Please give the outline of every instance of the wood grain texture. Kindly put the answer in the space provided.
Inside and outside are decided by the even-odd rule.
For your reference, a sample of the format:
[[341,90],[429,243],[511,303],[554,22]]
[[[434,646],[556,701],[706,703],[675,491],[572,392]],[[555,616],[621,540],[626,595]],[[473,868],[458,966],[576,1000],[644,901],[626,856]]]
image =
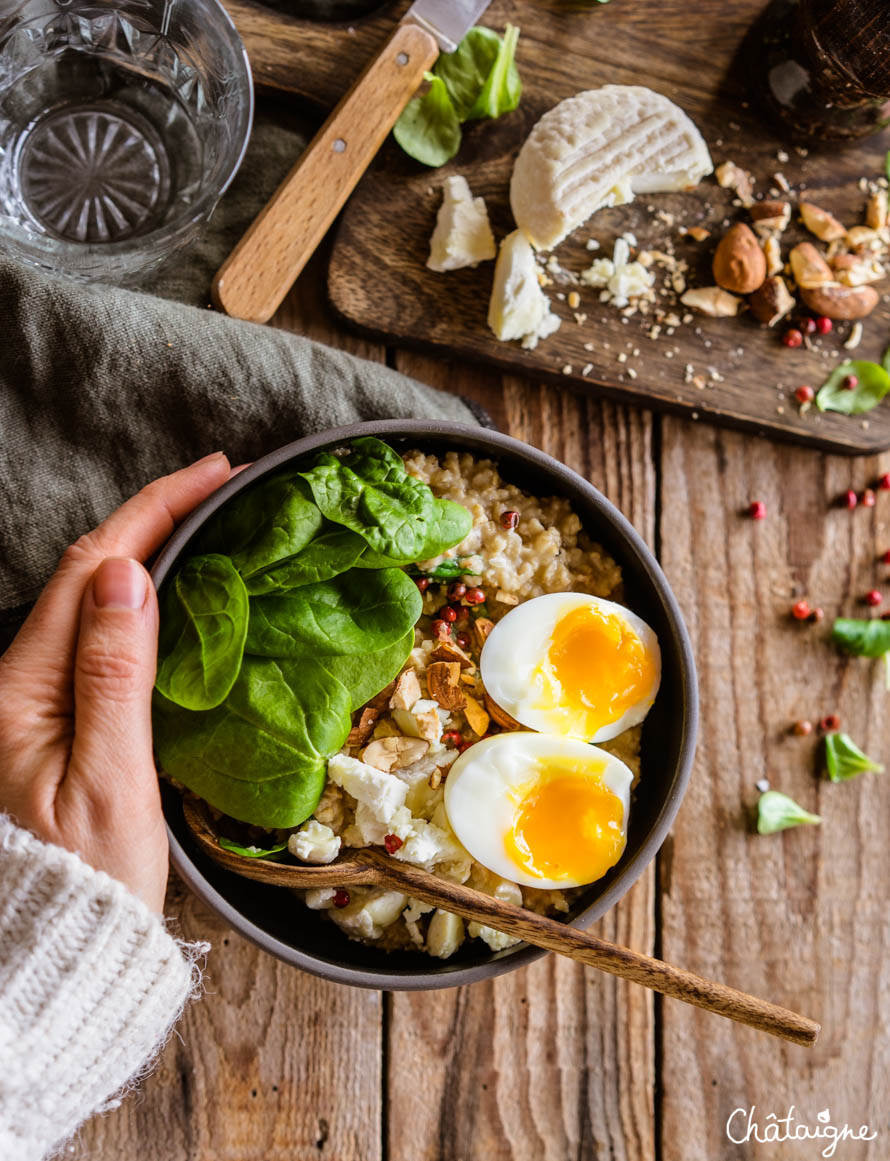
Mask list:
[[[397,993],[390,997],[387,1046],[387,1159],[391,1161],[650,1161],[654,1155],[654,1020],[651,994],[550,956],[537,964],[490,982],[428,995]],[[503,430],[562,459],[603,490],[619,506],[651,544],[654,538],[655,484],[651,416],[513,378],[501,379],[479,366],[398,353],[397,368],[441,388],[460,392],[485,406]],[[654,947],[654,876],[650,868],[613,911],[590,931],[643,952]],[[417,1101],[417,1077],[422,1078],[423,1101]]]
[[214,277],[211,290],[214,303],[231,316],[259,323],[268,322],[315,250],[423,78],[440,53],[437,42],[429,33],[412,23],[399,24],[334,110]]
[[[848,224],[860,222],[865,199],[858,179],[882,175],[886,133],[848,151],[776,159],[782,144],[742,102],[747,96],[741,69],[727,73],[744,32],[762,6],[761,0],[707,0],[692,6],[685,0],[640,0],[568,13],[556,5],[495,0],[484,19],[493,28],[510,21],[522,27],[517,59],[525,86],[519,110],[497,121],[469,124],[458,159],[438,171],[419,167],[390,140],[343,213],[332,257],[329,286],[334,308],[349,324],[425,351],[433,347],[596,396],[636,401],[851,454],[890,446],[890,408],[878,409],[866,421],[811,411],[802,417],[791,396],[797,384],[822,382],[849,324],[842,325],[819,349],[788,351],[780,345],[778,332],[760,327],[749,315],[735,320],[698,318],[672,335],[649,339],[650,321],[637,316],[623,324],[616,309],[599,304],[597,291],[581,288],[582,326],[556,294],[571,288],[558,284],[548,289],[564,325],[533,352],[496,340],[485,324],[492,265],[435,275],[424,267],[445,176],[460,172],[486,201],[497,237],[514,228],[507,195],[513,159],[536,119],[560,99],[602,83],[647,84],[679,102],[696,120],[712,148],[715,165],[730,158],[753,172],[763,193],[777,170]],[[711,177],[695,192],[641,197],[632,205],[602,212],[557,249],[561,266],[576,273],[591,265],[585,239],[593,235],[608,255],[618,234],[630,230],[643,248],[661,248],[668,235],[691,266],[693,285],[710,285],[713,246],[731,219],[748,219]],[[890,332],[890,306],[885,300],[868,322],[860,357],[877,358]],[[678,239],[679,226],[705,225],[713,235],[704,243]],[[658,219],[649,208],[675,216],[673,229]],[[704,390],[693,384],[687,365],[707,380]],[[709,377],[713,366],[723,379]]]
[[[677,1005],[663,1004],[662,1161],[809,1160],[818,1153],[812,1142],[735,1146],[724,1136],[727,1117],[739,1106],[783,1117],[792,1103],[811,1125],[827,1106],[834,1124],[885,1130],[890,1105],[890,946],[887,782],[874,774],[837,786],[820,777],[822,742],[789,734],[791,723],[836,712],[855,741],[886,763],[890,754],[887,695],[875,663],[841,656],[826,642],[834,615],[865,615],[860,595],[887,578],[875,559],[890,543],[890,506],[883,494],[874,510],[843,511],[835,505],[839,492],[864,487],[890,461],[852,463],[669,420],[663,430],[661,558],[691,629],[701,685],[702,725],[696,765],[687,796],[662,855],[661,953],[743,988],[800,1006],[824,1024],[819,1044],[807,1053],[710,1020]],[[751,833],[761,777],[823,817],[822,825],[765,837]],[[789,605],[801,595],[826,610],[821,626],[791,621]],[[839,1145],[859,1161],[884,1161],[888,1148],[880,1136],[874,1143]],[[759,523],[740,514],[751,498],[765,501],[769,516]]]

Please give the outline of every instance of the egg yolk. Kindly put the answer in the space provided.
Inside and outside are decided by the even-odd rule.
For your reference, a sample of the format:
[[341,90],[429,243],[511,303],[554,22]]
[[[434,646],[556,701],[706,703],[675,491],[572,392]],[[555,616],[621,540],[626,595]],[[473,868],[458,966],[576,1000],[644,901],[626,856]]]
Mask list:
[[517,807],[510,830],[504,838],[510,859],[529,874],[543,879],[572,881],[580,884],[592,882],[600,878],[617,862],[624,850],[625,838],[622,828],[624,810],[622,801],[602,783],[601,774],[604,767],[592,772],[589,764],[579,769],[578,764],[550,762],[543,766],[540,778],[526,789]]
[[559,702],[570,707],[572,714],[586,723],[584,735],[591,738],[599,728],[616,721],[629,709],[651,693],[656,678],[653,661],[639,637],[621,617],[607,614],[590,605],[580,605],[558,620],[554,628],[548,654],[549,678],[559,685]]

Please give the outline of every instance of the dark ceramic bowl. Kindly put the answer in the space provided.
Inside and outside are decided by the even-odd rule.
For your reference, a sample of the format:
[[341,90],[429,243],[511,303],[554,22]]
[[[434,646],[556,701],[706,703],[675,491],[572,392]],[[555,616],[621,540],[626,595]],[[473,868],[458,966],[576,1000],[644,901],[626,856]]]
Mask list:
[[[602,544],[623,568],[626,603],[653,627],[661,643],[663,670],[660,692],[644,724],[642,739],[642,780],[631,812],[627,848],[618,865],[581,895],[568,921],[585,928],[600,917],[627,892],[658,851],[679,808],[690,774],[697,728],[698,702],[695,669],[688,635],[674,597],[655,558],[626,519],[588,482],[546,454],[511,438],[485,429],[445,423],[382,421],[355,425],[304,438],[272,452],[225,484],[182,523],[159,556],[151,575],[158,587],[204,522],[218,507],[265,474],[322,449],[331,450],[360,435],[376,435],[401,451],[416,448],[432,453],[460,450],[495,459],[504,478],[534,495],[562,495],[569,500],[590,535]],[[287,891],[255,883],[222,869],[199,852],[184,822],[179,795],[165,785],[164,802],[174,867],[195,893],[242,935],[291,965],[338,982],[381,989],[427,989],[462,985],[508,972],[545,953],[525,944],[492,954],[481,941],[467,941],[451,959],[441,962],[416,951],[390,953],[350,940],[321,913],[308,910]]]

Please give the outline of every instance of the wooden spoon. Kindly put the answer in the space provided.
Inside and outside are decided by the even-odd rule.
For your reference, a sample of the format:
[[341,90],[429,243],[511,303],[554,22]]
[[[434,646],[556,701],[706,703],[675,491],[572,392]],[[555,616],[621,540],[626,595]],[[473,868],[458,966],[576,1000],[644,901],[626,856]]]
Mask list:
[[443,879],[370,848],[355,850],[327,865],[288,865],[239,855],[220,846],[203,803],[193,799],[184,800],[185,819],[204,852],[218,864],[245,877],[271,885],[302,889],[359,885],[388,887],[472,921],[476,921],[529,943],[624,978],[664,994],[801,1045],[814,1045],[821,1026],[804,1016],[645,955],[614,944],[559,921],[535,913],[470,888]]

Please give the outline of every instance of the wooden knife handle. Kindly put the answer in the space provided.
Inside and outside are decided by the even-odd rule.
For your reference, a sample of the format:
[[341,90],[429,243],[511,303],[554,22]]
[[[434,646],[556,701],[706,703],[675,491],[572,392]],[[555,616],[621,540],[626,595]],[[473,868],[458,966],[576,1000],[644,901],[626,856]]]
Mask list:
[[273,314],[335,218],[440,51],[434,37],[418,26],[408,23],[400,25],[330,115],[322,128],[215,276],[212,286],[213,302],[231,316],[255,322],[266,322]]

